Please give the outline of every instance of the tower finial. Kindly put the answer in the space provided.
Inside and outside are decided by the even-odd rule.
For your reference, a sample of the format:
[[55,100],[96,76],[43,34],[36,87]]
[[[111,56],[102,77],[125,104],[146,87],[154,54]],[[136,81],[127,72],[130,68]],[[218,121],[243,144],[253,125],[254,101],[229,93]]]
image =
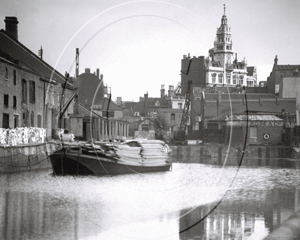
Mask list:
[[227,5],[223,4],[224,8],[224,16],[225,14],[226,6]]

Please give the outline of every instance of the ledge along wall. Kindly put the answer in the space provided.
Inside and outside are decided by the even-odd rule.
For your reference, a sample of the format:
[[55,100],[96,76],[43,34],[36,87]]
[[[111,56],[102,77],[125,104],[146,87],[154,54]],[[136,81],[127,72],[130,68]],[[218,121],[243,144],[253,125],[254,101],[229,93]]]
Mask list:
[[243,152],[244,146],[239,146],[229,147],[225,145],[219,144],[208,144],[204,145],[182,146],[170,146],[171,150],[172,148],[171,158],[173,162],[188,163],[199,163],[217,165],[222,165],[226,162],[226,166],[238,166],[241,160],[242,160],[241,166],[263,166],[295,168],[299,168],[300,162],[300,156],[296,158],[292,159],[295,155],[292,154],[293,148],[286,146],[260,146],[250,145],[246,146],[244,153]]
[[41,143],[39,144],[34,144],[9,147],[0,147],[0,173],[18,172],[23,171],[27,171],[39,169],[43,169],[47,168],[51,169],[51,165],[49,155],[55,151],[55,143]]

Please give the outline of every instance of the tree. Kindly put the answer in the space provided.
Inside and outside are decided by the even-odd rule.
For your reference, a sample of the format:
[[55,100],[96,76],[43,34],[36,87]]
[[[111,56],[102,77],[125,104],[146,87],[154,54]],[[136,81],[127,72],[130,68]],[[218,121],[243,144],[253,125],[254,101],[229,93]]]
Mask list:
[[167,124],[167,122],[165,114],[158,112],[154,121],[155,127],[156,127],[155,134],[155,138],[163,140],[164,136],[165,136],[168,129]]

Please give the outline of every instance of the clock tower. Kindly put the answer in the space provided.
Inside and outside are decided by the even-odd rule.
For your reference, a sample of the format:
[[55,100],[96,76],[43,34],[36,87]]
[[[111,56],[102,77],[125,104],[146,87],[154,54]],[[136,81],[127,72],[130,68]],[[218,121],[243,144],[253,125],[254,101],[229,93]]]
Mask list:
[[226,64],[231,65],[233,61],[232,41],[231,34],[231,29],[227,24],[227,18],[225,14],[225,10],[226,8],[224,3],[224,13],[221,20],[221,25],[217,30],[216,39],[215,37],[214,46],[214,60],[220,62],[223,68],[225,69],[226,65]]

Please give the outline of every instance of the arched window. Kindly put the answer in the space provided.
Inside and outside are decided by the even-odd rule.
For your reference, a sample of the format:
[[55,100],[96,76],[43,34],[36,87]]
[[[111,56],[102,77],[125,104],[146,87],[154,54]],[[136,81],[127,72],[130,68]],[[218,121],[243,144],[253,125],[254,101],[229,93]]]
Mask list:
[[216,81],[216,73],[212,73],[211,75],[212,79],[212,83],[215,83]]
[[222,81],[223,77],[223,74],[219,74],[218,77],[218,82],[220,83],[224,82]]
[[237,76],[235,75],[233,75],[233,84],[236,85],[237,83]]
[[242,85],[243,85],[243,81],[244,77],[245,76],[241,75],[239,77],[239,84]]

